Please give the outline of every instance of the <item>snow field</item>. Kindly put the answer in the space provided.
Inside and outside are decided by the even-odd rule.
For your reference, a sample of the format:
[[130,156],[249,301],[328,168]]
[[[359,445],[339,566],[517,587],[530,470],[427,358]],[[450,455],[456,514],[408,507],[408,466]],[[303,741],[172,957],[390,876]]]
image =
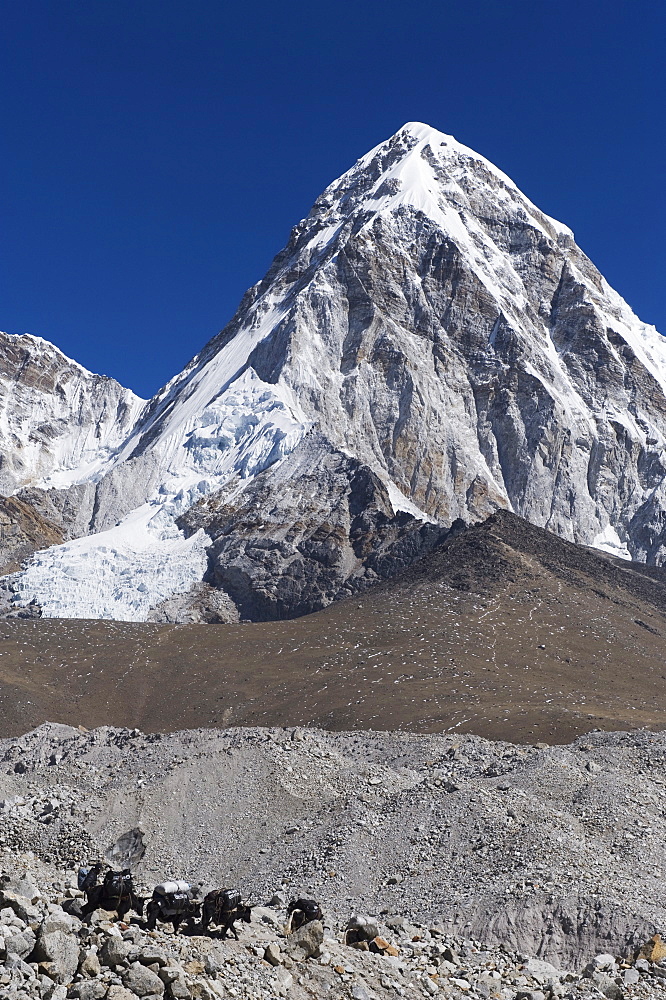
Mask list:
[[202,579],[206,569],[208,536],[201,530],[186,540],[174,520],[200,498],[221,488],[232,479],[247,481],[286,455],[294,448],[309,426],[287,388],[266,384],[249,368],[226,391],[208,404],[196,421],[194,413],[160,444],[165,469],[161,486],[151,500],[128,515],[118,525],[106,531],[60,545],[36,554],[26,569],[14,577],[16,604],[25,605],[34,599],[42,606],[44,617],[103,618],[127,621],[145,621],[149,611],[167,597],[187,591],[192,584]]

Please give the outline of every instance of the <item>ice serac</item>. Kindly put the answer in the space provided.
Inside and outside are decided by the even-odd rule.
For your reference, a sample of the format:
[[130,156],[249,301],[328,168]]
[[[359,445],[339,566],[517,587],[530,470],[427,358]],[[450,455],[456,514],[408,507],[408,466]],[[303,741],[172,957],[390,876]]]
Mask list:
[[[140,413],[101,467],[92,456],[88,483],[78,471],[69,492],[33,497],[43,516],[58,524],[59,512],[86,510],[89,539],[43,552],[16,582],[21,601],[37,600],[47,613],[143,617],[169,600],[169,567],[178,564],[170,595],[192,588],[201,602],[200,582],[234,592],[243,607],[283,616],[354,591],[407,529],[415,553],[422,525],[477,521],[504,507],[568,539],[642,561],[662,564],[666,551],[666,348],[660,334],[639,320],[574,242],[572,232],[536,208],[500,170],[453,138],[413,122],[368,153],[323,193],[260,282],[247,292],[233,320]],[[367,527],[372,544],[352,543],[353,502],[360,479],[372,483],[377,519]],[[94,605],[87,591],[85,564],[100,572]],[[387,497],[393,514],[410,526],[379,526]],[[53,590],[63,573],[71,579],[65,598]],[[131,582],[139,572],[145,588],[138,597]],[[286,586],[302,570],[310,583]]]

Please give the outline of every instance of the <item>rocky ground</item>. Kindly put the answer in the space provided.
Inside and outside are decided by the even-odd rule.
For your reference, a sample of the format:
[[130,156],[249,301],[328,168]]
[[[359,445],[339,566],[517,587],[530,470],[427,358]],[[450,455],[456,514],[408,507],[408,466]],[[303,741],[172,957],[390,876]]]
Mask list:
[[143,997],[159,1000],[238,998],[261,1000],[278,997],[371,1000],[383,997],[479,997],[503,1000],[604,997],[660,997],[666,992],[666,947],[658,937],[646,943],[640,951],[621,960],[610,954],[596,955],[579,974],[501,947],[484,948],[479,941],[452,936],[439,922],[426,926],[396,915],[378,919],[356,914],[343,926],[328,917],[287,934],[283,896],[276,893],[267,904],[254,907],[251,925],[241,924],[240,941],[221,941],[218,935],[174,934],[164,925],[148,933],[136,915],[119,922],[113,913],[98,909],[81,920],[75,871],[59,871],[39,863],[32,853],[7,855],[1,861],[13,874],[3,876],[0,892],[0,994],[5,998],[43,998],[47,1000],[132,1000]]
[[[236,885],[252,904],[307,894],[321,901],[328,923],[322,956],[316,955],[289,972],[293,996],[382,996],[382,978],[411,995],[433,990],[466,991],[484,966],[477,992],[507,989],[506,998],[539,987],[522,968],[529,955],[580,975],[598,953],[632,961],[641,945],[666,927],[663,887],[666,858],[666,733],[591,733],[567,746],[519,746],[466,736],[276,729],[199,730],[163,735],[105,727],[90,732],[49,723],[24,736],[0,742],[0,861],[14,879],[25,869],[51,900],[79,863],[101,853],[116,866],[130,864],[139,880],[149,886],[169,876],[204,881],[204,890],[221,885]],[[255,951],[274,941],[287,948],[277,929],[285,912],[268,911],[243,930],[240,946],[214,944],[236,963],[236,976],[257,976],[249,996],[276,996],[278,974]],[[373,914],[381,936],[398,948],[398,956],[366,954],[342,945],[341,935],[352,912]],[[631,990],[619,966],[610,970],[628,996],[660,988],[653,965]],[[210,943],[188,938],[179,964],[203,961]],[[565,981],[562,993],[595,992],[594,979]],[[451,948],[460,964],[442,965],[439,946]],[[140,940],[166,948],[166,936]]]

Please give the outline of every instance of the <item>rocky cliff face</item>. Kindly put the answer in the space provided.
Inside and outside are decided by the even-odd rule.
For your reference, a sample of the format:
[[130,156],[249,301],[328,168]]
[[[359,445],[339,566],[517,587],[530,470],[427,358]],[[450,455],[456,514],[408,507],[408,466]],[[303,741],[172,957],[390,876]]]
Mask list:
[[23,487],[34,486],[61,488],[93,478],[101,472],[133,425],[145,402],[112,379],[92,374],[44,340],[28,335],[17,336],[0,333],[0,493],[10,494]]
[[241,493],[226,489],[205,498],[188,510],[177,523],[189,533],[203,527],[210,537],[208,581],[231,597],[243,618],[259,621],[294,617],[319,610],[334,601],[359,593],[372,584],[396,574],[436,547],[452,530],[420,520],[404,510],[395,515],[386,486],[370,468],[332,448],[316,433],[305,439],[287,459],[257,476]]
[[22,560],[30,556],[36,550],[59,544],[63,541],[63,536],[57,525],[41,516],[32,506],[14,497],[0,498],[0,575],[17,571]]
[[[49,613],[143,617],[165,599],[164,547],[177,545],[179,567],[173,588],[207,580],[241,594],[244,606],[262,606],[270,574],[285,576],[268,601],[273,613],[298,614],[310,584],[288,584],[289,566],[312,582],[315,605],[347,592],[348,581],[363,578],[388,536],[373,523],[359,558],[350,511],[342,512],[341,499],[352,495],[362,467],[391,505],[380,516],[399,518],[387,533],[395,540],[405,531],[401,513],[449,527],[457,518],[475,522],[504,507],[571,540],[658,565],[664,560],[666,501],[666,347],[657,332],[639,321],[576,245],[570,230],[541,213],[501,171],[451,137],[414,122],[365,156],[322,194],[260,283],[247,293],[231,323],[127,425],[114,453],[87,473],[83,465],[69,481],[89,484],[82,504],[54,494],[31,497],[43,511],[76,509],[76,526],[62,514],[65,534],[100,533],[84,547],[50,550],[17,581],[22,600],[37,599]],[[94,600],[70,585],[66,602],[51,600],[72,559],[101,580]],[[322,559],[302,553],[310,529],[339,537],[335,558]],[[201,501],[189,520],[199,528],[184,545],[176,520]],[[281,462],[301,499],[287,502]],[[329,466],[334,452],[358,465],[344,470]],[[146,590],[137,598],[132,580],[140,570]],[[322,446],[318,461],[311,454],[313,431]],[[122,564],[125,584],[118,590],[116,566]],[[141,566],[132,562],[140,536]],[[286,548],[284,534],[286,523],[294,529]]]

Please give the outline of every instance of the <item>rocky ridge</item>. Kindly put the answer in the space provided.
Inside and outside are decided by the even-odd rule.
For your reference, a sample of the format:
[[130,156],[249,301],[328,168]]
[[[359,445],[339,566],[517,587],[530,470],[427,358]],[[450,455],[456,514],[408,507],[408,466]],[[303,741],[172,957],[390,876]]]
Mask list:
[[0,493],[11,494],[27,486],[58,490],[94,477],[114,453],[134,424],[145,402],[113,379],[93,374],[66,356],[53,345],[37,336],[0,334]]

